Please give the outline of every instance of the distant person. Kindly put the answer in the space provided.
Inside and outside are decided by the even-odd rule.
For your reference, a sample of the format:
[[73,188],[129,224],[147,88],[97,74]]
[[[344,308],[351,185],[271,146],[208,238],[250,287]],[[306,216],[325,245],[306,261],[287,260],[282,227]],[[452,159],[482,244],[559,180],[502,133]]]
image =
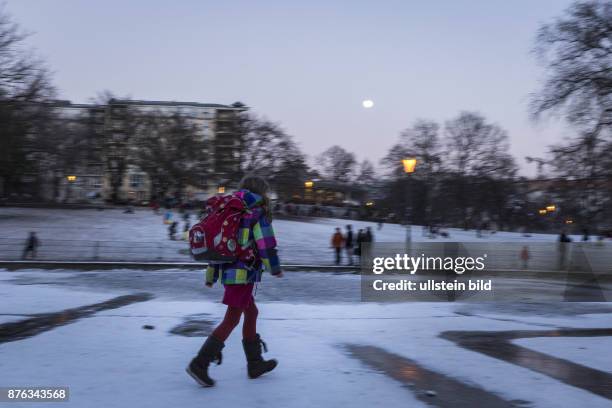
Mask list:
[[583,234],[582,241],[586,242],[590,240],[588,227],[583,229]]
[[169,226],[168,229],[169,239],[171,240],[175,240],[175,235],[177,231],[178,223],[177,221],[173,221]]
[[567,235],[565,231],[560,232],[559,241],[559,267],[558,265],[559,270],[563,270],[564,269],[566,265],[566,261],[567,251],[568,244],[572,242],[571,238]]
[[26,259],[28,255],[31,255],[31,258],[34,259],[36,258],[37,249],[40,243],[39,239],[37,238],[36,233],[32,231],[27,239],[25,245],[22,256],[22,259]]
[[430,239],[434,239],[437,237],[438,231],[438,227],[437,227],[433,224],[432,223],[429,227],[429,235]]
[[378,221],[377,225],[378,227],[379,232],[381,229],[382,231],[382,229],[384,225],[385,224],[381,221]]
[[364,229],[359,229],[357,234],[356,241],[356,245],[354,250],[354,254],[359,257],[361,257],[362,251],[362,245],[365,241],[365,234]]
[[562,243],[568,243],[572,242],[571,238],[567,235],[565,231],[562,231],[559,237],[559,242]]
[[341,255],[344,244],[344,238],[340,229],[341,228],[336,228],[331,240],[331,246],[335,251],[335,264],[338,265],[341,263]]
[[522,262],[522,265],[524,270],[528,269],[528,265],[530,257],[530,255],[529,250],[527,246],[523,246],[523,247],[520,253],[520,258]]
[[344,240],[344,244],[347,255],[348,266],[349,265],[353,265],[353,256],[354,240],[352,228],[352,225],[348,224],[350,225],[346,225],[347,232]]
[[370,243],[371,243],[374,241],[374,237],[372,232],[372,228],[371,227],[367,227],[365,233],[365,242]]

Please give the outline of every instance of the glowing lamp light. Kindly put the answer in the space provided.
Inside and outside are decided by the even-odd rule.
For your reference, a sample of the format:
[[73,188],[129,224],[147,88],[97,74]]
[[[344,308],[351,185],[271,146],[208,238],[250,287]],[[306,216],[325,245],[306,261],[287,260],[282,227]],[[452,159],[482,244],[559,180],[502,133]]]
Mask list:
[[314,182],[309,180],[304,183],[304,186],[307,188],[312,188],[314,186]]
[[548,211],[545,209],[540,209],[539,212],[540,215],[544,215],[547,214]]
[[365,205],[369,207],[374,205],[375,204],[371,201],[368,202],[367,201]]
[[73,175],[69,175],[66,177],[69,182],[75,182],[77,180],[77,176]]
[[573,220],[569,219],[565,221],[565,224],[569,224],[567,225],[572,224],[573,224]]
[[220,194],[224,194],[225,192],[225,186],[219,186],[218,189],[218,193]]
[[556,210],[556,206],[554,205],[548,205],[546,208],[547,211],[550,212],[554,212]]
[[404,168],[404,172],[407,173],[413,173],[415,170],[417,162],[417,158],[406,158],[402,160],[402,163]]

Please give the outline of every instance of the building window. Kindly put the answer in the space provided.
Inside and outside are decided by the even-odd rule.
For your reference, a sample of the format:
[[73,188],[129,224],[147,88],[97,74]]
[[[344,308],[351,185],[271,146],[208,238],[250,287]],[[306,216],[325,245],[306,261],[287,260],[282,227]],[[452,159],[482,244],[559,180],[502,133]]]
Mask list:
[[90,188],[101,188],[102,186],[102,178],[100,177],[90,177],[88,181],[90,182],[88,184]]
[[129,178],[130,187],[133,188],[139,188],[143,186],[144,182],[144,176],[141,174],[131,174]]

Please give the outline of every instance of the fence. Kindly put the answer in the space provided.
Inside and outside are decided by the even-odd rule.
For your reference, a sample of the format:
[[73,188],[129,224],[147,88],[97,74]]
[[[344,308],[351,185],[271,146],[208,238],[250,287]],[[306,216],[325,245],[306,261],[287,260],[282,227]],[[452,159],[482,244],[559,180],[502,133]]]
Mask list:
[[[408,249],[405,244],[391,243],[375,243],[369,252],[376,257],[380,256],[385,257],[406,253],[415,257],[423,255],[430,257],[480,257],[486,254],[485,263],[487,270],[514,270],[557,271],[562,270],[612,273],[612,248],[610,244],[587,243],[559,244],[554,242],[525,244],[513,242],[470,243],[440,242],[413,242]],[[68,261],[72,262],[87,261],[114,262],[191,262],[187,243],[183,241],[150,241],[56,240],[45,239],[37,249],[35,259],[39,261]],[[329,265],[333,263],[333,251],[326,245],[304,247],[298,244],[290,244],[279,247],[279,254],[284,264]],[[23,259],[25,239],[0,238],[0,261],[16,261]],[[526,263],[521,255],[526,246],[529,255]]]
[[[59,240],[45,239],[37,249],[35,259],[39,261],[76,261],[125,262],[192,262],[189,252],[187,242],[166,240],[162,241],[139,241],[83,240]],[[303,247],[297,244],[288,244],[279,249],[279,254],[284,263],[324,263],[333,261],[332,251],[327,245]],[[0,238],[0,261],[14,261],[23,259],[25,244],[25,239]],[[33,256],[28,256],[29,260]]]

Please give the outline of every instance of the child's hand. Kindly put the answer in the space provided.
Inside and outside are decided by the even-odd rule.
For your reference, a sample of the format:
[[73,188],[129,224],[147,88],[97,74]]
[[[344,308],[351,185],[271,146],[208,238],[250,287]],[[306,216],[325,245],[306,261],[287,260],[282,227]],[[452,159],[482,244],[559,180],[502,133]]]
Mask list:
[[281,272],[275,275],[273,275],[277,278],[282,278],[284,275],[282,271]]
[[206,287],[211,288],[213,287],[213,284],[211,283],[206,283],[206,285],[205,283]]

